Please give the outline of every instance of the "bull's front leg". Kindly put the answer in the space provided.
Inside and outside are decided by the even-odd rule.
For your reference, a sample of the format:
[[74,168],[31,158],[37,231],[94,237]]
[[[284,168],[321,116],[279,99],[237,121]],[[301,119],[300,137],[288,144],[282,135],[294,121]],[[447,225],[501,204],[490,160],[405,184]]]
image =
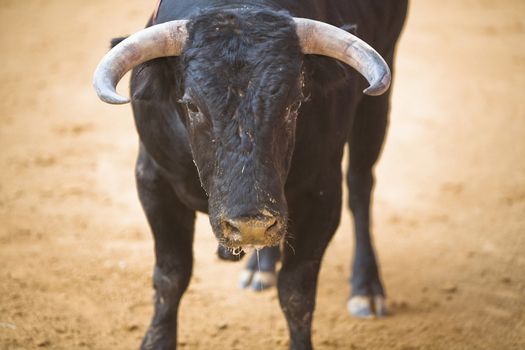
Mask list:
[[153,277],[153,285],[155,290],[153,318],[141,345],[141,349],[175,349],[177,342],[177,313],[180,300],[189,283],[192,271],[192,247],[195,213],[182,204],[176,196],[169,183],[159,174],[151,160],[141,151],[136,169],[136,178],[139,196],[142,205],[145,212],[155,240],[155,253],[156,259]]
[[[386,315],[385,298],[385,292],[381,281],[378,263],[375,254],[370,230],[371,214],[370,209],[374,181],[373,174],[373,168],[379,156],[384,140],[388,122],[389,100],[390,91],[383,95],[378,97],[365,96],[359,104],[349,140],[350,158],[347,177],[347,182],[349,189],[349,206],[354,217],[355,235],[355,249],[351,281],[352,294],[348,304],[348,308],[351,314],[357,317],[369,318],[375,315],[382,316]],[[387,61],[391,63],[391,55],[387,55]]]
[[352,295],[348,303],[348,310],[353,316],[366,318],[374,316],[386,316],[385,297],[385,293],[381,282],[378,265],[372,241],[370,230],[370,210],[371,194],[373,183],[373,176],[371,171],[367,171],[359,173],[351,169],[348,176],[348,181],[351,188],[351,192],[349,197],[350,207],[354,217],[355,231],[355,246],[354,261],[352,267],[352,275],[351,279]]
[[[305,350],[312,349],[311,331],[317,286],[317,282],[321,261],[327,246],[338,225],[341,206],[341,197],[340,188],[334,188],[333,191],[322,191],[317,201],[313,201],[311,197],[294,201],[297,205],[290,204],[290,222],[289,233],[294,239],[284,243],[282,268],[279,273],[278,283],[279,299],[288,324],[290,339],[290,349],[297,350]],[[334,185],[340,183],[340,181],[333,181]]]

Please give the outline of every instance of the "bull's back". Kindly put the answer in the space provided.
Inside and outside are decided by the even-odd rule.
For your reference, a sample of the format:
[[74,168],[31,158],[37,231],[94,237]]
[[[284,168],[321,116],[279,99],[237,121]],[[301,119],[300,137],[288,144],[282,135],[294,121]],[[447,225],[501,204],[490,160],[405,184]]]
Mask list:
[[327,14],[324,20],[337,26],[352,24],[356,26],[356,34],[376,49],[382,53],[392,47],[397,41],[405,20],[408,6],[408,0],[392,0],[388,1],[380,0],[354,0],[348,1],[332,0],[324,1],[318,1],[326,5],[325,10]]

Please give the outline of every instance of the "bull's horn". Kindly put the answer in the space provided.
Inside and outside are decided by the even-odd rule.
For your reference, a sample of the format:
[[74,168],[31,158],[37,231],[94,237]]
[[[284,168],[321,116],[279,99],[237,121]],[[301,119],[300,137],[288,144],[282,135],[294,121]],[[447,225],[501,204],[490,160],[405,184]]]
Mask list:
[[186,26],[187,20],[177,20],[155,25],[142,30],[128,37],[108,52],[103,58],[99,64],[94,74],[93,85],[100,99],[108,103],[115,104],[123,104],[129,102],[129,99],[119,95],[116,91],[116,86],[124,74],[139,64],[155,58],[171,56],[179,56],[187,38],[187,33]]
[[389,89],[391,78],[391,74],[388,66],[384,60],[373,48],[363,41],[355,36],[343,30],[323,22],[302,18],[294,18],[296,25],[297,34],[304,54],[314,54],[328,56],[339,60],[354,68],[366,78],[370,85],[363,93],[374,96],[380,95]]

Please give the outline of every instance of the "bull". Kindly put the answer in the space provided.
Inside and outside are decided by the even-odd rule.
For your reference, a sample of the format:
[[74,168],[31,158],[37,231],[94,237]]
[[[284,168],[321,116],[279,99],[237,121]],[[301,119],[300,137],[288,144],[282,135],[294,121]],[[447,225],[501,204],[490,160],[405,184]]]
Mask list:
[[[282,265],[277,282],[280,305],[288,323],[291,349],[312,349],[311,331],[318,273],[324,252],[339,223],[342,200],[342,162],[344,145],[349,144],[350,161],[346,180],[350,190],[349,205],[354,217],[356,242],[351,282],[352,292],[348,305],[351,312],[359,316],[384,313],[384,293],[370,235],[370,207],[374,165],[380,153],[388,123],[391,72],[396,44],[406,16],[407,1],[357,0],[350,1],[320,0],[252,0],[248,1],[162,0],[145,29],[130,36],[111,49],[98,66],[94,78],[94,87],[102,101],[115,104],[131,102],[140,144],[135,173],[139,197],[153,234],[156,260],[153,275],[155,295],[153,320],[142,342],[142,349],[172,349],[176,347],[177,314],[180,300],[190,281],[193,257],[192,252],[195,211],[208,213],[212,229],[221,247],[237,252],[247,248],[281,247]],[[124,74],[132,69],[129,99],[116,93],[116,86]]]

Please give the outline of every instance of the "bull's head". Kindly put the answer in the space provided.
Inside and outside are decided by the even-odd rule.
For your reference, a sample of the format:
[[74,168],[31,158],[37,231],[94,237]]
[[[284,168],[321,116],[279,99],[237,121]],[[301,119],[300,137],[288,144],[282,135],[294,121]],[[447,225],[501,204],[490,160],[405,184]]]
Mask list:
[[190,20],[173,21],[153,26],[134,34],[112,49],[103,59],[95,72],[94,86],[102,101],[118,104],[130,101],[116,93],[116,85],[124,74],[138,64],[159,57],[180,56],[183,69],[184,93],[180,101],[186,107],[182,117],[187,129],[194,160],[203,186],[209,196],[209,210],[212,227],[222,245],[232,248],[243,246],[269,246],[278,244],[284,234],[287,218],[287,209],[284,187],[290,166],[294,146],[297,111],[302,100],[302,54],[320,54],[338,59],[357,69],[371,84],[364,92],[371,95],[381,94],[389,87],[390,73],[387,65],[377,52],[352,34],[327,24],[307,19],[295,18],[279,13],[260,11],[245,13],[223,11],[200,15]]

